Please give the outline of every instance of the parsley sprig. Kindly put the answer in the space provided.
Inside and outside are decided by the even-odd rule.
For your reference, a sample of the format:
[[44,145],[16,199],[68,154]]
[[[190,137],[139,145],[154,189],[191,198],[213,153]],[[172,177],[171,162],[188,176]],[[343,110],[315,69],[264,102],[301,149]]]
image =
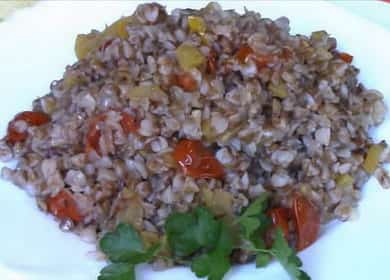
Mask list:
[[[205,277],[209,280],[222,280],[224,276],[230,269],[232,265],[230,257],[234,249],[243,249],[256,256],[256,267],[261,268],[270,263],[273,258],[280,262],[292,279],[301,280],[307,280],[311,278],[301,269],[302,263],[296,254],[295,250],[289,246],[280,227],[275,230],[271,247],[267,247],[261,236],[270,228],[271,222],[265,213],[268,207],[269,193],[263,193],[229,226],[220,219],[216,218],[209,210],[203,207],[199,207],[188,213],[172,213],[165,222],[165,233],[173,261],[188,264],[197,277]],[[161,244],[157,244],[145,249],[139,235],[131,225],[121,224],[114,231],[106,234],[100,241],[100,247],[112,263],[101,270],[98,280],[135,280],[135,265],[152,261],[160,252]],[[236,228],[238,228],[239,243],[233,238],[237,235]]]
[[161,245],[159,244],[155,244],[146,250],[139,235],[132,225],[126,224],[119,224],[115,230],[115,231],[108,233],[101,239],[99,244],[102,251],[112,263],[101,270],[98,280],[135,280],[135,273],[134,269],[136,264],[148,262],[152,260],[159,252]]

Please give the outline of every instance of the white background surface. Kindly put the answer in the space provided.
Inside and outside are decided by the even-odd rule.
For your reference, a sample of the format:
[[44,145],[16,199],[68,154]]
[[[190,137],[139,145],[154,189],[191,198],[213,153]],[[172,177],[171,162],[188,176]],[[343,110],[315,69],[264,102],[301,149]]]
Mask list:
[[[76,34],[86,32],[93,28],[101,29],[122,15],[128,15],[133,11],[137,1],[127,2],[120,1],[102,2],[58,2],[50,1],[40,3],[33,8],[20,11],[11,18],[0,24],[0,135],[4,135],[7,123],[18,111],[30,109],[33,98],[48,93],[50,81],[61,77],[65,66],[75,61],[73,46]],[[55,222],[48,216],[38,211],[34,201],[23,192],[10,184],[0,180],[0,280],[94,280],[103,264],[85,256],[94,247],[80,241],[77,237],[59,231]],[[358,219],[347,223],[331,225],[313,246],[301,253],[305,269],[314,280],[377,279],[390,279],[390,190],[384,191],[373,178],[365,187],[363,199],[360,205]],[[220,1],[224,8],[235,8],[241,12],[243,6],[259,11],[265,17],[276,18],[283,15],[290,17],[292,33],[308,34],[312,31],[325,29],[338,39],[339,47],[354,55],[354,62],[361,70],[360,78],[368,88],[376,88],[384,93],[388,105],[390,98],[390,51],[390,32],[381,27],[329,3],[317,2],[296,2]],[[227,274],[226,280],[289,279],[278,264],[274,263],[267,268],[255,270],[253,265],[239,266]],[[137,280],[162,280],[175,278],[181,280],[196,279],[189,270],[182,268],[156,273],[151,272],[148,268],[143,267],[138,271]],[[167,7],[198,7],[204,5],[204,1],[168,1]],[[375,132],[374,139],[385,139],[390,142],[390,122],[388,121]]]

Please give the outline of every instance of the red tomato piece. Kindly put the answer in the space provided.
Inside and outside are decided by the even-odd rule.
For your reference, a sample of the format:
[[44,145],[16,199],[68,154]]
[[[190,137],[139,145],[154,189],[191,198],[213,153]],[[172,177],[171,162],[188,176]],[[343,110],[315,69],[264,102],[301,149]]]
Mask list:
[[22,112],[16,115],[14,119],[16,121],[22,120],[28,123],[29,125],[34,126],[39,126],[47,123],[50,121],[50,117],[46,114],[42,112],[26,111],[24,112]]
[[342,52],[344,53],[339,53],[338,55],[340,59],[347,63],[351,63],[353,59],[353,56],[349,55],[351,54],[346,53]]
[[281,52],[280,57],[281,58],[287,60],[291,58],[292,58],[293,54],[293,52],[288,48],[284,47]]
[[11,123],[10,123],[8,127],[7,132],[6,140],[8,143],[13,145],[18,142],[22,142],[26,140],[28,136],[27,132],[19,132],[13,127]]
[[184,73],[182,74],[176,75],[176,82],[179,87],[186,91],[191,92],[197,89],[198,85],[197,86],[197,81],[188,73]]
[[274,60],[274,56],[272,55],[256,55],[254,58],[257,68],[260,69],[267,66],[270,63]]
[[93,119],[92,120],[89,126],[88,131],[86,137],[86,152],[88,153],[92,151],[93,150],[100,154],[100,151],[99,142],[101,134],[99,126],[99,122],[103,121],[107,118],[105,114],[102,114],[97,116]]
[[53,197],[49,197],[46,201],[49,212],[58,218],[63,220],[68,218],[75,222],[81,222],[82,218],[81,214],[80,214],[76,203],[71,193],[62,189],[58,194]]
[[[106,117],[106,112],[102,114],[98,115],[91,120],[86,137],[86,152],[88,153],[93,150],[97,152],[100,156],[100,151],[99,142],[101,135],[99,124],[99,122],[105,121]],[[134,133],[139,129],[139,125],[134,117],[129,114],[125,112],[121,112],[121,119],[119,122],[125,134]]]
[[224,170],[223,167],[217,159],[212,155],[210,151],[205,148],[200,141],[194,140],[189,140],[186,139],[179,141],[173,153],[173,157],[178,163],[182,168],[184,173],[189,176],[196,178],[222,178],[224,174]]
[[287,238],[289,233],[289,228],[288,224],[290,216],[290,209],[279,207],[275,208],[271,208],[267,213],[270,218],[271,218],[273,226],[271,227],[275,228],[280,227],[283,232],[285,238]]
[[217,69],[216,70],[217,66],[217,54],[214,50],[210,50],[209,55],[207,61],[207,63],[206,72],[213,75],[216,73]]
[[297,195],[294,199],[293,204],[293,209],[294,217],[296,221],[298,239],[297,242],[297,250],[299,251],[304,249],[311,245],[317,238],[319,233],[320,225],[320,216],[318,211],[311,201],[301,195]]
[[139,129],[139,125],[134,117],[129,114],[125,112],[123,112],[122,111],[121,116],[120,124],[123,130],[126,134],[138,132],[136,131]]
[[240,63],[245,63],[249,55],[253,53],[253,50],[249,46],[245,44],[240,47],[236,53],[235,56]]
[[7,132],[6,141],[11,144],[14,144],[18,142],[22,142],[26,140],[28,136],[28,132],[19,132],[14,126],[15,122],[20,121],[25,121],[28,125],[33,126],[38,126],[43,125],[49,122],[50,118],[47,114],[40,112],[29,111],[25,111],[16,115],[12,121],[8,124]]

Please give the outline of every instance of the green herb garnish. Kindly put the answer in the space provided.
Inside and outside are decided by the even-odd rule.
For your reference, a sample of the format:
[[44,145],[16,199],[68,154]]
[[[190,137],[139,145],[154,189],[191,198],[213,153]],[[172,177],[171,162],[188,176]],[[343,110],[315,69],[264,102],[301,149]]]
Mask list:
[[[301,280],[307,280],[311,278],[301,269],[302,263],[296,254],[295,250],[290,247],[279,227],[274,232],[272,247],[267,247],[262,237],[266,231],[270,229],[271,222],[266,213],[268,206],[269,193],[265,193],[260,196],[234,221],[232,225],[239,225],[239,247],[234,247],[232,229],[221,220],[216,218],[209,210],[203,207],[198,207],[188,213],[172,213],[165,222],[165,231],[168,245],[174,261],[189,264],[193,272],[199,277],[205,277],[209,280],[222,280],[224,276],[230,269],[232,265],[230,257],[234,248],[246,250],[256,256],[256,267],[264,267],[270,263],[273,258],[280,262],[292,279]],[[100,241],[100,247],[112,263],[101,270],[98,280],[135,280],[135,265],[152,261],[160,253],[161,244],[156,244],[145,250],[140,236],[131,225],[121,224],[114,231],[106,234]]]
[[98,275],[98,280],[136,280],[135,276],[134,265],[133,265],[126,263],[112,263],[101,270],[99,277]]
[[284,237],[281,229],[277,228],[275,232],[274,240],[271,248],[267,249],[263,248],[251,247],[246,247],[247,250],[257,253],[256,258],[256,267],[264,267],[270,262],[273,257],[280,262],[280,263],[291,277],[291,279],[302,280],[307,280],[311,278],[302,270],[299,268],[302,266],[302,262],[296,254],[295,250],[289,247],[288,243]]
[[259,239],[260,234],[266,230],[270,224],[269,218],[265,215],[265,211],[268,206],[269,193],[263,193],[243,212],[241,216],[240,215],[234,223],[238,223],[241,227],[243,238],[245,240],[251,240],[254,233],[256,233],[256,239]]
[[153,257],[157,255],[161,246],[160,244],[156,244],[145,250],[141,239],[139,235],[132,225],[124,224],[119,224],[115,230],[115,231],[108,233],[101,239],[99,244],[102,251],[112,263],[101,270],[98,280],[131,280],[135,279],[134,267],[137,264],[143,263],[151,261]]
[[191,270],[195,273],[197,277],[208,277],[207,280],[221,280],[231,267],[231,265],[229,257],[233,249],[233,245],[232,238],[230,231],[227,226],[220,222],[219,225],[219,232],[217,241],[214,249],[194,259],[191,265]]
[[180,257],[189,256],[201,248],[208,249],[212,248],[215,244],[219,236],[220,224],[206,208],[198,207],[191,213],[175,213],[170,215],[167,219],[165,224],[165,228],[169,245],[174,255]]

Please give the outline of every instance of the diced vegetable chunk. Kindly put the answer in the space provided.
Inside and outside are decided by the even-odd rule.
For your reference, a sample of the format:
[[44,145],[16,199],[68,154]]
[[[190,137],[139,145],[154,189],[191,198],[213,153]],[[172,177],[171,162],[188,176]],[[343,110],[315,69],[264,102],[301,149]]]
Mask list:
[[214,215],[219,216],[231,216],[233,213],[233,198],[232,194],[226,191],[218,189],[214,190],[214,191],[207,188],[202,188],[201,193],[202,199],[207,208],[208,208],[212,211]]
[[350,186],[354,183],[354,179],[348,174],[344,174],[337,176],[335,180],[336,182],[337,187],[346,187]]
[[75,52],[78,59],[83,59],[87,57],[88,53],[96,49],[99,44],[100,40],[100,38],[99,34],[95,33],[92,33],[88,34],[81,34],[77,35],[76,41],[75,44]]
[[211,121],[212,120],[208,119],[202,121],[202,130],[203,136],[206,141],[211,142],[216,140],[217,133],[214,127],[212,126]]
[[286,85],[284,83],[280,83],[277,85],[273,85],[275,84],[270,83],[268,87],[268,88],[271,93],[273,97],[277,97],[282,99],[287,97],[288,95],[288,93]]
[[128,38],[128,33],[126,29],[126,28],[128,24],[136,21],[136,20],[133,16],[129,16],[127,17],[123,17],[113,23],[104,30],[103,33],[104,36],[119,37],[122,39],[124,39]]
[[187,44],[184,43],[178,47],[176,51],[176,55],[178,60],[178,62],[182,69],[186,70],[190,70],[197,67],[201,66],[205,62],[205,58],[201,52],[195,47],[191,45]]
[[385,145],[381,143],[377,144],[374,144],[370,146],[367,152],[365,159],[363,163],[363,167],[366,172],[372,174],[376,169],[379,163],[380,157],[385,148]]
[[203,18],[196,16],[189,16],[188,19],[188,26],[190,31],[196,33],[201,34],[205,33],[206,29],[206,25],[203,19]]
[[65,75],[64,79],[63,84],[65,90],[69,90],[76,85],[82,83],[83,81],[79,75],[75,74],[72,73],[72,74]]
[[137,101],[139,101],[145,98],[150,99],[154,101],[160,101],[160,102],[168,98],[164,91],[161,90],[158,86],[152,85],[140,85],[129,90],[127,94],[130,100]]

